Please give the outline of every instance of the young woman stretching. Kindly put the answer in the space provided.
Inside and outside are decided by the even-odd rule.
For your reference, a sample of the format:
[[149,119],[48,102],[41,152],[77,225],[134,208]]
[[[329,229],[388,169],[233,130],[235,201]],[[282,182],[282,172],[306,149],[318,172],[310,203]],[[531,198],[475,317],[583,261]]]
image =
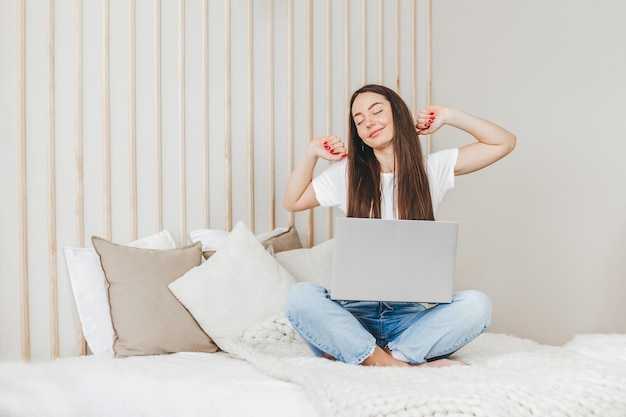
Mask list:
[[[430,106],[418,112],[416,124],[405,102],[391,89],[378,85],[367,85],[354,92],[350,102],[350,128],[347,148],[343,141],[334,135],[313,139],[290,175],[284,198],[284,206],[291,211],[302,211],[316,206],[339,207],[350,217],[394,219],[434,220],[436,211],[446,192],[454,186],[454,176],[477,171],[497,161],[512,151],[516,142],[515,135],[494,123],[446,106]],[[389,366],[444,366],[464,363],[447,358],[482,333],[490,324],[491,302],[482,292],[472,290],[455,293],[452,302],[428,308],[421,303],[354,301],[337,301],[331,299],[327,289],[309,282],[293,285],[288,294],[286,305],[287,316],[294,328],[316,355],[354,364]],[[423,156],[418,135],[432,134],[445,124],[470,133],[477,141],[457,149],[448,149]],[[335,162],[313,180],[312,175],[319,158]]]

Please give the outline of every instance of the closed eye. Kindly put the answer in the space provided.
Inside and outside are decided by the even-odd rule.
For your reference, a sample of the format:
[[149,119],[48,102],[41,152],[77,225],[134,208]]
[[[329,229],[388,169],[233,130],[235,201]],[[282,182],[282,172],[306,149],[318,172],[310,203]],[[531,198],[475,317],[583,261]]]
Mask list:
[[[375,102],[368,107],[368,111],[371,112],[372,115],[376,115],[382,112],[383,112],[384,108],[381,102]],[[354,121],[356,126],[359,126],[365,119],[362,114],[363,113],[359,112],[353,115]]]

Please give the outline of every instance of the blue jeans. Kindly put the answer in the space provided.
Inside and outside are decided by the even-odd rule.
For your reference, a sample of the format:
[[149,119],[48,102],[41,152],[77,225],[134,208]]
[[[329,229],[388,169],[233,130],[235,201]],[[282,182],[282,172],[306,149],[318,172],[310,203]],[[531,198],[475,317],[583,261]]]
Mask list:
[[409,363],[416,364],[447,357],[480,335],[490,325],[491,311],[491,302],[483,292],[471,290],[455,293],[451,303],[428,308],[419,303],[354,301],[333,301],[324,287],[308,282],[302,282],[292,286],[287,294],[286,314],[292,326],[317,356],[327,354],[346,363],[359,364],[372,354],[376,345],[388,348]]

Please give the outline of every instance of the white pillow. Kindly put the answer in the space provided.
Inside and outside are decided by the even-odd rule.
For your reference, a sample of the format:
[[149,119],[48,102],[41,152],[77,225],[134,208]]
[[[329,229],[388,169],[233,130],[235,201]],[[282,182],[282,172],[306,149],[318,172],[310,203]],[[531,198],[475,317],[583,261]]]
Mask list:
[[265,249],[244,223],[238,222],[216,253],[201,265],[192,269],[168,285],[171,291],[193,316],[204,331],[224,350],[228,339],[241,337],[246,330],[257,323],[283,311],[287,291],[296,281]]
[[295,249],[274,254],[276,260],[299,282],[306,281],[315,283],[329,289],[330,287],[333,265],[334,247],[334,240],[330,239],[311,248]]
[[[191,243],[202,242],[202,248],[203,252],[211,251],[215,251],[220,248],[225,241],[229,237],[229,232],[223,230],[213,229],[200,229],[189,232],[189,236]],[[280,227],[268,232],[256,234],[256,239],[261,242],[284,233],[288,231],[289,229],[285,227]]]
[[[98,254],[94,249],[65,246],[64,253],[73,292],[83,334],[92,353],[97,354],[106,353],[113,354],[113,344],[114,332],[111,319],[104,274]],[[127,246],[146,249],[157,249],[166,250],[176,248],[176,244],[168,231],[158,233],[127,244]]]

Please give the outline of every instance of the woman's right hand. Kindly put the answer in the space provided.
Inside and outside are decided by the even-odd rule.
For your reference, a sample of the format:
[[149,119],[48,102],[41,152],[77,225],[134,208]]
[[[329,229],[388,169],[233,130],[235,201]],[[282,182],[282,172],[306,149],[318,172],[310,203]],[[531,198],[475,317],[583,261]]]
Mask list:
[[334,135],[326,136],[315,138],[310,143],[307,152],[310,156],[321,158],[330,161],[336,161],[340,160],[347,155],[347,148],[340,138]]
[[335,135],[315,138],[311,140],[305,153],[295,165],[288,179],[283,202],[284,207],[288,210],[294,212],[309,209],[319,205],[312,184],[312,177],[315,166],[319,158],[329,161],[339,161],[347,155],[347,149],[343,142]]

